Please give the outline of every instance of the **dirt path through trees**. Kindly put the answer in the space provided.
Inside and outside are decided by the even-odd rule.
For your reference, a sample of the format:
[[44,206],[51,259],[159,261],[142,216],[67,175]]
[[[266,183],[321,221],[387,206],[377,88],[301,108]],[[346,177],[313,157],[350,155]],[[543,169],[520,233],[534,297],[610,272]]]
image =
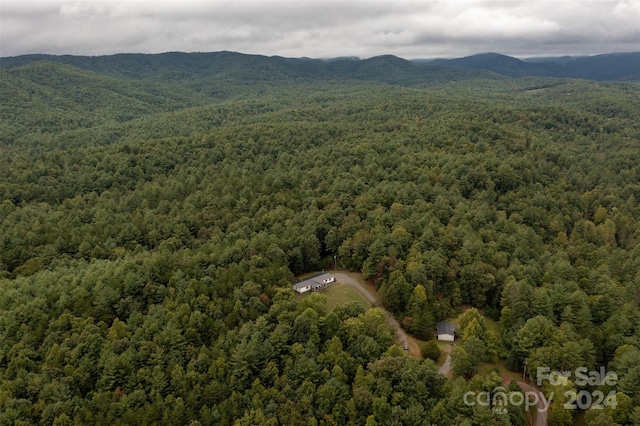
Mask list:
[[547,426],[547,408],[548,403],[545,397],[541,391],[536,387],[520,381],[516,382],[521,388],[525,392],[533,392],[538,395],[537,406],[537,410],[538,408],[535,424],[535,426]]
[[[373,305],[380,305],[378,295],[359,282],[355,279],[344,273],[338,272],[331,272],[335,277],[337,282],[340,282],[348,284],[352,286],[358,291]],[[385,310],[387,317],[387,321],[390,326],[395,332],[402,347],[416,357],[420,358],[415,351],[418,350],[417,345],[412,345],[408,336],[404,330],[400,326],[398,322],[391,313]]]
[[[331,273],[336,277],[336,281],[348,284],[352,286],[358,291],[373,305],[379,305],[379,299],[378,295],[354,278],[344,273],[332,271]],[[419,349],[416,344],[412,344],[411,340],[407,334],[400,326],[398,322],[391,313],[385,310],[387,317],[387,322],[397,335],[400,345],[413,356],[420,358],[414,351]],[[536,417],[535,426],[547,426],[547,411],[542,411],[546,404],[544,395],[535,387],[519,381],[518,384],[525,392],[536,392],[538,395],[538,412]],[[451,360],[449,351],[447,351],[445,362],[439,369],[439,373],[448,377],[450,376]]]

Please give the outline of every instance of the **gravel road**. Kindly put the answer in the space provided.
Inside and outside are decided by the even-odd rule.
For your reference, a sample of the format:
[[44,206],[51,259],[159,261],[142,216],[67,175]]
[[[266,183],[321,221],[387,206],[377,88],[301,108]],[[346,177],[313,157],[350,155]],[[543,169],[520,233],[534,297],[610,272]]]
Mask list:
[[523,391],[528,392],[532,392],[537,393],[538,397],[537,407],[538,411],[536,419],[535,426],[547,426],[547,408],[548,401],[546,401],[545,397],[539,389],[533,386],[523,382],[517,382]]
[[[377,298],[364,286],[358,282],[358,281],[343,273],[337,272],[331,272],[336,277],[336,281],[348,284],[355,288],[358,291],[373,304],[379,304]],[[385,310],[387,317],[387,322],[395,332],[402,346],[407,351],[409,347],[409,340],[406,333],[400,326],[397,320],[393,316],[392,314]]]
[[[535,426],[547,426],[547,413],[546,409],[547,402],[541,391],[535,387],[523,382],[517,382],[520,387],[526,392],[535,392],[538,396],[538,401],[537,405],[538,409]],[[336,281],[348,284],[355,288],[359,292],[373,305],[379,305],[379,299],[373,294],[367,288],[351,277],[343,273],[332,271],[331,273],[336,277]],[[387,321],[396,334],[403,348],[409,348],[409,340],[407,335],[392,314],[385,310],[387,317]],[[445,361],[439,369],[439,373],[446,375],[450,374],[451,364],[450,354],[447,353]]]
[[451,360],[450,353],[447,352],[446,357],[444,362],[440,367],[438,371],[440,374],[444,375],[448,375],[451,369]]

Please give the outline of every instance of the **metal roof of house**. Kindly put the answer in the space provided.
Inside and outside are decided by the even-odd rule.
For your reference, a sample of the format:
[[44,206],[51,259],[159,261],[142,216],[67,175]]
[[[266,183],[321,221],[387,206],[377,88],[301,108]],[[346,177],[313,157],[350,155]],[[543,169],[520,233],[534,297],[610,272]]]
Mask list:
[[437,322],[437,334],[440,335],[448,334],[449,335],[455,335],[455,331],[458,327],[456,325],[445,321],[441,322]]
[[303,288],[312,285],[307,281],[303,281],[298,283],[297,283],[293,285],[293,288],[296,289],[301,289]]
[[294,289],[299,288],[303,288],[307,286],[311,286],[312,287],[316,286],[323,285],[323,280],[333,277],[334,276],[326,272],[321,274],[305,279],[293,284]]

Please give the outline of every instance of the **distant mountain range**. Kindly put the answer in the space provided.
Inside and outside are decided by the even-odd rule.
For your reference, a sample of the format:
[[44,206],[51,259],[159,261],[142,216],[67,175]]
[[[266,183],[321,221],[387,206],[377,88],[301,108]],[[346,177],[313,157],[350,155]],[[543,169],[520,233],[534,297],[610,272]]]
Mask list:
[[463,69],[479,69],[491,71],[504,76],[513,77],[535,76],[577,78],[593,80],[637,80],[640,76],[640,51],[630,53],[619,53],[580,57],[563,57],[535,58],[522,60],[496,53],[486,53],[455,59],[439,59],[428,61],[415,61],[423,64],[438,65]]
[[363,60],[355,58],[320,59],[271,57],[230,52],[192,53],[169,52],[161,54],[120,54],[105,56],[60,56],[39,54],[0,58],[0,68],[12,68],[40,61],[57,62],[108,75],[138,79],[143,78],[182,79],[186,78],[220,76],[246,77],[248,82],[258,79],[262,82],[286,79],[300,80],[322,78],[343,78],[409,85],[475,78],[526,77],[530,76],[543,77],[575,78],[605,81],[623,81],[640,80],[640,52],[608,54],[584,57],[566,57],[527,59],[523,60],[495,53],[486,53],[455,59],[407,60],[390,55],[380,56]]

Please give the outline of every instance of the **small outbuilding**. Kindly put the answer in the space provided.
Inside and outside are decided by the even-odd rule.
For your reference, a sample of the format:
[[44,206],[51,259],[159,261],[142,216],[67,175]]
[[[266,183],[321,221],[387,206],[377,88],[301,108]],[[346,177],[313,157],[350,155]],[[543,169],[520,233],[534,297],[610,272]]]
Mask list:
[[456,325],[445,321],[437,323],[437,337],[439,341],[455,341],[455,330],[458,329]]

